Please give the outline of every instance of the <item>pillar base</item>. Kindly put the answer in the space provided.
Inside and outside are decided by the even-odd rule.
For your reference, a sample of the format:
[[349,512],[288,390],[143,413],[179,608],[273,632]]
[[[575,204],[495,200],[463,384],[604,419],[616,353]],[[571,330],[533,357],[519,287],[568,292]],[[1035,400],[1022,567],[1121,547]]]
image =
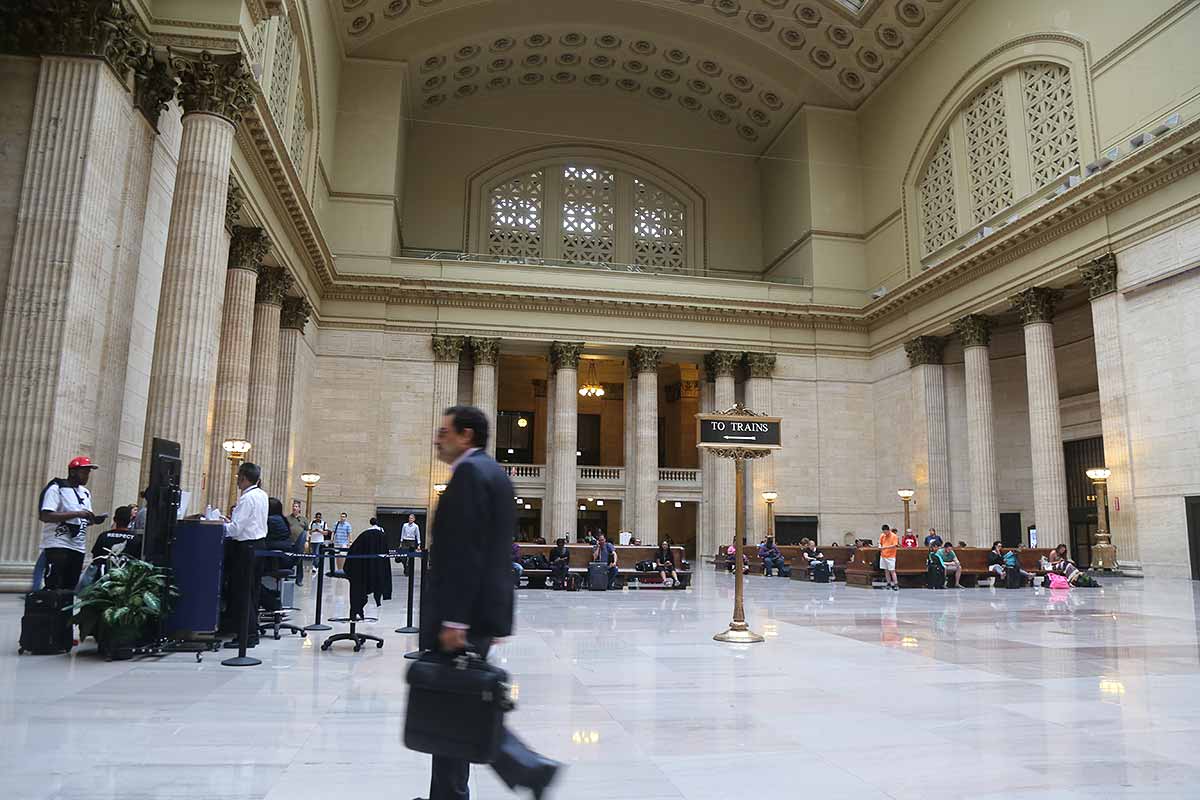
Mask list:
[[25,593],[29,591],[32,581],[34,562],[10,561],[0,563],[0,593]]
[[765,641],[764,637],[750,630],[746,622],[731,621],[729,628],[722,632],[714,635],[713,639],[719,642],[741,644],[759,643]]

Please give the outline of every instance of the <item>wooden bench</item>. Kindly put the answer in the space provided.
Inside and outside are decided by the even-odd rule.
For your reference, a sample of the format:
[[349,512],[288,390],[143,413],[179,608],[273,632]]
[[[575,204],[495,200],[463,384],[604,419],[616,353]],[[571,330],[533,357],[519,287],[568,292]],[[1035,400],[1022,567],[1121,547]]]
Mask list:
[[[846,571],[847,585],[871,588],[875,582],[884,580],[883,572],[879,567],[880,548],[876,547],[858,548]],[[929,548],[920,546],[915,548],[899,548],[897,552],[896,575],[901,585],[925,586]],[[989,548],[964,547],[954,549],[962,568],[962,584],[970,586],[977,586],[994,577],[987,567]],[[1049,553],[1050,549],[1018,549],[1018,557],[1021,567],[1030,573],[1041,574],[1040,558]]]
[[[781,545],[777,547],[786,563],[791,569],[791,579],[796,580],[808,580],[809,576],[806,562],[801,554],[804,548],[798,545]],[[833,580],[844,579],[846,568],[850,561],[854,548],[841,546],[818,547],[819,552],[823,553],[827,560],[833,560]],[[758,545],[742,545],[742,554],[748,559],[751,575],[762,575],[762,561],[758,556]],[[718,551],[712,562],[717,571],[727,570],[728,558],[725,552],[727,544]]]
[[[634,584],[641,588],[666,588],[657,572],[640,572],[634,567],[638,562],[653,560],[658,550],[656,546],[616,546],[618,573],[618,586]],[[568,544],[567,548],[569,555],[568,574],[581,584],[586,583],[586,577],[593,550],[592,546],[584,544]],[[550,569],[525,569],[522,576],[528,579],[530,588],[544,588],[552,573]],[[539,554],[548,560],[554,545],[518,543],[521,556]],[[677,567],[675,588],[687,588],[691,581],[691,571]],[[671,551],[676,564],[681,565],[684,560],[684,547],[672,546]]]
[[[831,581],[846,580],[846,572],[855,551],[853,547],[832,545],[817,548],[818,553],[824,554],[826,561],[833,561]],[[791,580],[811,581],[810,571],[804,558],[800,555],[793,566]]]

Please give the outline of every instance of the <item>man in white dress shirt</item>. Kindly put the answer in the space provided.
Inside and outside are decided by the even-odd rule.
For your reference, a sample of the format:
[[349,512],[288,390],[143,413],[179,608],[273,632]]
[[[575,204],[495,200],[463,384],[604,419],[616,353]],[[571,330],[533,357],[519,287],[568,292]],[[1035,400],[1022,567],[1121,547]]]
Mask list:
[[225,535],[234,545],[229,551],[228,563],[231,618],[239,623],[244,617],[247,621],[250,647],[257,643],[258,580],[254,552],[264,546],[267,530],[268,496],[259,486],[261,474],[260,467],[247,461],[239,466],[237,484],[240,493],[231,518],[225,522]]

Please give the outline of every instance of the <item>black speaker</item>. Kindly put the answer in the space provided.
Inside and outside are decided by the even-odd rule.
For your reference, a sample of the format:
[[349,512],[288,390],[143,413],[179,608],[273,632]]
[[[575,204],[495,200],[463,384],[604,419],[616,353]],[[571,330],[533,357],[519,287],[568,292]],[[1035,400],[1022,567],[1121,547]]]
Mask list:
[[181,498],[180,481],[182,465],[179,443],[155,437],[152,443],[149,482],[145,495],[147,513],[143,541],[143,559],[158,566],[166,566],[169,561],[169,551]]

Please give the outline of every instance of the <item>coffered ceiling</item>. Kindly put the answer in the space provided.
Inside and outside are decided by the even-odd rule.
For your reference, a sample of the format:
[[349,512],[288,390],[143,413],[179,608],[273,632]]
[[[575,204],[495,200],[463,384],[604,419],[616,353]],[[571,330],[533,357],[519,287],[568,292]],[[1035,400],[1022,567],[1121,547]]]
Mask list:
[[475,98],[516,93],[564,91],[593,93],[597,100],[620,95],[670,108],[709,127],[724,129],[740,149],[757,150],[769,143],[803,103],[855,109],[959,0],[329,0],[346,52],[349,56],[403,60],[409,63],[414,110],[431,115],[469,103]]

